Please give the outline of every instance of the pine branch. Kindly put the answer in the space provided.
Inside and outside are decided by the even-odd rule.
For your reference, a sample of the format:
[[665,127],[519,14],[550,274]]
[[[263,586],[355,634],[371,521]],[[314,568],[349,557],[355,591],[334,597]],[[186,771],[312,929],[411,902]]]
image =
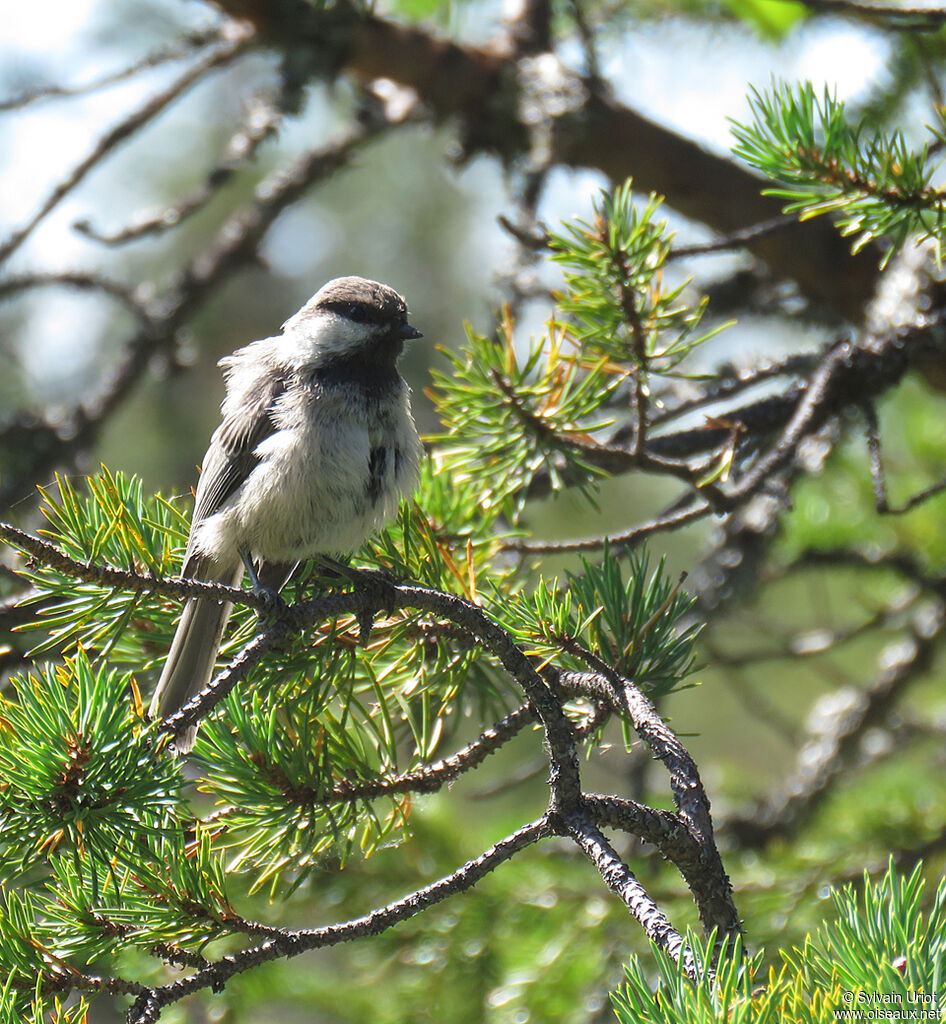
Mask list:
[[146,1024],[157,1020],[162,1008],[204,988],[219,990],[231,977],[278,958],[292,957],[307,951],[329,947],[361,937],[378,935],[399,923],[409,919],[450,897],[468,890],[488,874],[522,850],[555,834],[548,819],[544,817],[521,828],[451,874],[400,899],[347,922],[315,929],[293,930],[285,929],[262,944],[210,963],[190,977],[144,992],[128,1012],[128,1024]]
[[200,597],[246,605],[262,613],[266,612],[269,605],[250,590],[244,590],[192,579],[161,579],[155,576],[145,576],[132,571],[76,559],[67,555],[54,545],[7,523],[0,522],[0,539],[56,570],[80,580],[116,589],[144,593],[153,593],[174,598]]
[[[381,792],[400,791],[442,781],[472,767],[534,716],[542,723],[549,763],[550,802],[547,817],[529,829],[569,835],[582,847],[652,937],[662,940],[672,955],[681,955],[682,943],[589,820],[577,761],[575,732],[562,709],[561,689],[572,689],[628,715],[634,727],[667,765],[682,827],[698,846],[703,879],[694,881],[690,856],[681,867],[693,890],[707,925],[725,920],[727,929],[739,928],[730,892],[715,851],[705,796],[693,761],[636,686],[584,651],[584,657],[596,663],[598,674],[563,673],[549,665],[538,669],[509,632],[468,600],[415,585],[386,583],[290,605],[249,642],[207,688],[160,725],[163,732],[172,734],[202,718],[268,651],[295,633],[330,618],[371,616],[383,610],[409,609],[437,616],[476,641],[499,662],[525,693],[529,702],[460,753],[422,771],[383,781]],[[243,595],[228,588],[212,588],[189,581],[166,581],[71,559],[46,542],[4,525],[0,535],[64,572],[73,570],[77,577],[112,586],[131,585],[132,589],[157,590],[178,596],[210,595],[231,599]],[[195,977],[203,984],[221,984],[239,961],[242,969],[275,955],[288,955],[314,946],[292,934],[279,932],[266,951],[204,968]],[[220,927],[255,934],[259,928],[236,914],[211,915]],[[385,908],[368,916],[375,922],[390,914],[393,920],[429,897],[416,894],[394,908]],[[443,886],[443,895],[465,885],[466,874],[480,870],[469,865]],[[635,645],[655,627],[656,612],[651,608],[642,627],[636,629]],[[676,839],[661,844],[664,854],[692,853]],[[164,1005],[153,992],[138,1002],[142,1014],[151,1013],[145,1007]],[[652,829],[660,813],[641,808],[642,822]],[[162,991],[176,998],[192,989],[172,986]],[[359,789],[342,785],[341,799],[353,799]],[[654,596],[667,611],[669,599],[655,591]],[[330,933],[322,930],[316,946]],[[600,797],[593,804],[601,811]]]
[[[124,344],[124,355],[91,398],[76,405],[61,418],[67,427],[22,416],[0,428],[0,450],[17,452],[17,462],[0,479],[0,506],[10,506],[32,491],[34,480],[46,478],[53,471],[89,448],[114,411],[125,402],[158,353],[171,353],[178,333],[188,321],[236,271],[257,259],[258,247],[269,228],[283,210],[302,197],[311,186],[344,166],[358,148],[390,127],[391,122],[376,119],[370,123],[359,124],[340,139],[321,148],[304,153],[287,167],[280,167],[256,186],[252,201],[229,217],[210,244],[178,273],[163,296],[139,308],[145,319],[138,331]],[[225,53],[240,51],[235,42]]]

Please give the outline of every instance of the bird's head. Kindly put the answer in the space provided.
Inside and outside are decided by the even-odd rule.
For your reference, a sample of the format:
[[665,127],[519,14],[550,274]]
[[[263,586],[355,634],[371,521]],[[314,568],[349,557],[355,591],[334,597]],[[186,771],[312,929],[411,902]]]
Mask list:
[[421,333],[408,322],[407,306],[403,297],[387,285],[355,276],[335,278],[325,284],[300,310],[283,325],[283,333],[310,342],[320,362],[333,360],[374,359],[392,364],[400,354],[405,341],[422,337]]

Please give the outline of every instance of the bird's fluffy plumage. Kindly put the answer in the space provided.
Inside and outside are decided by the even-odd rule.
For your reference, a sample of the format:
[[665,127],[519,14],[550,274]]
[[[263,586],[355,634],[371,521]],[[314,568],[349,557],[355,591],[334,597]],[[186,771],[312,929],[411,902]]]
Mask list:
[[[420,336],[408,322],[405,300],[390,287],[355,276],[330,281],[284,324],[282,335],[257,341],[221,360],[227,388],[220,423],[204,456],[183,575],[236,585],[243,578],[242,553],[256,560],[262,577],[282,581],[300,559],[351,553],[392,518],[401,499],[411,494],[417,479],[421,449],[411,413],[409,389],[395,367],[405,340]],[[168,717],[209,682],[230,606],[194,599],[187,603],[151,706],[151,716]],[[179,751],[191,748],[194,729],[176,738]]]

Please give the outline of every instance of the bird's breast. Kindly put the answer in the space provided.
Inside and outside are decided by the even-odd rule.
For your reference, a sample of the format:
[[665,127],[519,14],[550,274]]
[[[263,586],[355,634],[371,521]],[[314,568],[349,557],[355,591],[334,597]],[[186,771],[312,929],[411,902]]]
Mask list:
[[410,495],[417,481],[419,442],[406,400],[369,403],[344,395],[328,397],[324,394],[309,407],[287,402],[277,421],[279,428],[259,445],[255,453],[260,460],[243,487],[233,511],[238,511],[241,529],[254,553],[269,560],[287,561],[320,554],[335,555],[351,553],[395,515],[400,498]]

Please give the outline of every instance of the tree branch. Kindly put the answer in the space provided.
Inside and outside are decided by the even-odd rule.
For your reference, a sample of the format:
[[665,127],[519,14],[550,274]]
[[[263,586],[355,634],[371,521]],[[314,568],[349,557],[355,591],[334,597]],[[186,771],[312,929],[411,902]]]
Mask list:
[[785,785],[781,794],[723,822],[719,829],[720,834],[737,842],[741,848],[761,848],[777,837],[794,834],[820,807],[856,755],[861,739],[870,727],[884,723],[905,691],[930,671],[945,624],[943,604],[938,603],[935,608],[922,610],[913,617],[908,641],[895,641],[877,658],[881,668],[875,681],[863,691],[848,689],[827,705],[816,729],[800,752],[795,772]]
[[220,39],[219,31],[215,29],[211,31],[195,33],[182,39],[176,44],[159,49],[126,67],[91,80],[71,86],[43,86],[26,91],[6,100],[0,101],[0,112],[23,108],[36,102],[84,95],[126,80],[142,72],[163,64],[183,59],[194,51]]
[[126,344],[124,358],[103,383],[97,394],[63,416],[66,427],[23,417],[0,429],[0,449],[9,457],[0,485],[0,507],[13,505],[31,492],[33,481],[44,478],[91,445],[111,413],[124,402],[147,369],[156,353],[171,349],[177,333],[193,315],[234,272],[255,260],[259,245],[273,221],[315,183],[342,167],[360,145],[377,136],[388,124],[384,122],[357,125],[337,142],[302,155],[291,166],[279,168],[257,185],[252,203],[236,211],[224,224],[211,244],[181,271],[163,298],[150,302],[145,310],[148,319]]
[[252,37],[247,26],[232,22],[226,26],[220,44],[198,60],[167,87],[147,100],[97,141],[87,155],[60,180],[30,219],[20,228],[15,230],[5,242],[0,243],[0,264],[7,260],[23,243],[52,210],[68,195],[107,154],[159,114],[211,69],[226,64],[244,51]]
[[286,929],[261,944],[210,963],[190,977],[160,988],[148,989],[128,1012],[128,1024],[144,1024],[156,1021],[163,1007],[203,988],[219,989],[232,977],[249,969],[278,958],[296,956],[307,951],[324,948],[365,936],[377,935],[452,896],[468,890],[489,873],[523,849],[554,834],[545,816],[521,828],[451,874],[394,902],[347,922],[315,929],[295,930]]
[[274,136],[282,114],[266,101],[258,98],[252,105],[240,130],[233,135],[226,147],[224,158],[206,174],[204,182],[192,192],[173,204],[158,211],[140,214],[122,230],[109,233],[98,230],[87,220],[76,221],[73,226],[77,231],[104,245],[117,246],[150,234],[159,234],[176,227],[205,207],[233,177],[237,171],[252,159],[263,142]]
[[[508,633],[477,606],[459,597],[415,585],[387,583],[382,587],[368,587],[348,593],[332,594],[291,606],[250,641],[212,682],[160,725],[161,733],[172,735],[202,719],[272,649],[293,633],[322,620],[347,616],[362,618],[382,610],[412,609],[432,614],[457,626],[484,647],[522,688],[529,702],[457,755],[427,769],[385,782],[379,793],[399,791],[391,788],[428,782],[433,774],[439,785],[447,776],[472,767],[535,715],[543,726],[548,754],[550,799],[544,826],[573,836],[652,937],[658,937],[675,956],[681,951],[678,938],[647,897],[591,823],[580,780],[575,732],[563,712],[560,691],[573,691],[626,712],[637,731],[668,768],[681,823],[700,851],[696,859],[689,855],[681,868],[695,896],[706,928],[720,925],[728,932],[739,928],[730,886],[715,848],[708,804],[696,767],[688,753],[636,686],[602,664],[598,673],[563,672],[546,664],[540,672]],[[172,593],[176,596],[211,596],[255,605],[260,600],[248,592],[191,581],[162,581],[106,566],[95,566],[70,558],[48,543],[0,523],[0,537],[64,572],[108,586]],[[638,808],[651,830],[667,823],[657,812]],[[668,857],[680,847],[669,841],[660,846]],[[343,800],[357,794],[357,788],[341,786]],[[629,805],[621,807],[625,823],[630,819]],[[151,1002],[141,1000],[142,1014]],[[377,795],[379,791],[369,791],[359,795]],[[596,798],[599,811],[606,807]]]
[[[510,541],[508,549],[534,554],[598,549],[605,543],[621,548],[630,547],[651,535],[685,526],[715,511],[733,511],[770,483],[794,457],[802,441],[847,410],[858,407],[893,388],[913,366],[920,366],[934,353],[942,353],[946,345],[946,310],[937,309],[912,326],[896,326],[883,335],[864,334],[856,342],[844,337],[824,350],[808,383],[792,383],[784,392],[720,414],[725,425],[677,432],[649,439],[645,451],[660,470],[680,477],[681,481],[692,485],[692,472],[678,472],[672,464],[659,465],[656,460],[669,458],[683,459],[723,443],[738,429],[744,451],[758,450],[777,431],[777,436],[727,488],[714,489],[712,502],[700,493],[675,504],[663,514],[624,533],[575,541],[553,542]],[[585,457],[610,473],[619,474],[641,465],[629,447],[611,444],[600,446],[596,453],[592,444],[581,447]],[[914,504],[941,491],[938,484],[919,496]]]
[[570,835],[595,866],[608,886],[615,891],[641,925],[649,939],[678,961],[682,958],[688,975],[692,979],[697,979],[698,971],[691,952],[686,947],[683,939],[597,827],[589,820],[580,816],[572,816],[567,819]]
[[[263,6],[247,0],[217,0],[219,6],[234,16],[251,19],[266,44],[285,52],[304,45],[312,49],[314,69],[336,73],[339,64],[364,83],[383,77],[414,89],[437,120],[459,118],[467,153],[488,149],[511,161],[527,155],[532,141],[520,118],[526,86],[518,65],[503,50],[461,46],[437,37],[418,26],[401,25],[372,14],[361,14],[342,2],[319,14],[303,0]],[[622,105],[596,88],[593,80],[579,78],[561,68],[574,101],[558,113],[549,129],[550,160],[556,164],[600,170],[614,182],[633,176],[639,190],[661,192],[674,209],[725,234],[781,216],[781,200],[760,194],[764,182],[731,161],[713,154]],[[805,296],[857,322],[877,278],[877,251],[869,245],[855,256],[828,221],[817,219],[795,224],[783,232],[748,237],[746,246],[779,274],[794,279]],[[325,56],[325,39],[333,39],[335,64]]]

